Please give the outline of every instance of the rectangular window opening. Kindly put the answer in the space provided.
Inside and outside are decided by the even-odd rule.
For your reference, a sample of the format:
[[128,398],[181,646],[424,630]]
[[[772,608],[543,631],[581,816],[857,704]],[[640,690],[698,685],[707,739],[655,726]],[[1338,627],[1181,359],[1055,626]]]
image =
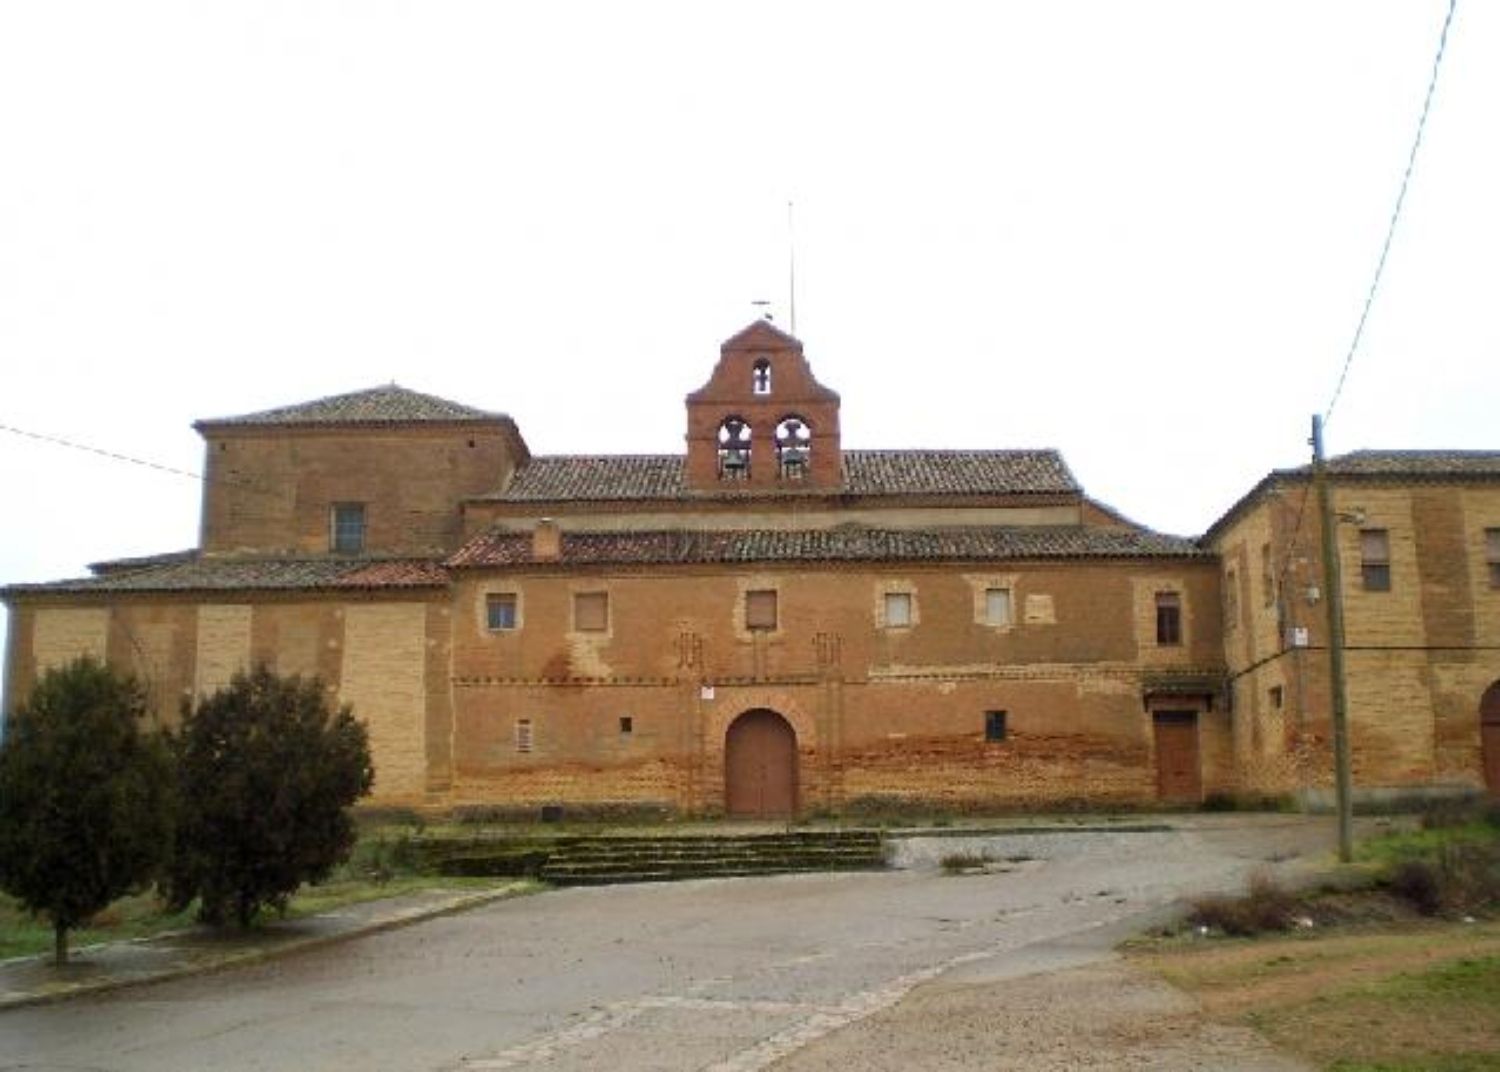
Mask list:
[[489,631],[506,631],[516,629],[518,625],[518,599],[515,593],[491,593],[486,596],[486,624]]
[[1000,742],[1005,740],[1007,736],[1007,711],[988,711],[985,715],[985,739],[989,742]]
[[530,753],[533,748],[533,742],[532,723],[530,719],[518,719],[515,723],[515,748],[518,753]]
[[1391,579],[1389,553],[1389,535],[1387,529],[1362,529],[1360,533],[1362,587],[1367,591],[1384,592],[1391,590]]
[[1155,597],[1156,607],[1156,634],[1157,644],[1161,646],[1174,646],[1182,644],[1181,596],[1176,592],[1158,592]]
[[1485,539],[1485,550],[1489,581],[1489,586],[1493,589],[1500,589],[1500,528],[1487,528],[1484,533]]
[[332,550],[338,553],[354,554],[362,552],[365,544],[365,506],[360,503],[342,503],[332,506],[331,525],[332,529],[331,538]]
[[778,594],[776,590],[752,590],[745,593],[745,628],[752,631],[774,631],[777,627],[778,613],[777,598]]
[[1272,708],[1278,710],[1282,708],[1284,704],[1284,686],[1277,685],[1270,688],[1269,693],[1270,701]]
[[1012,597],[1011,590],[1007,588],[988,588],[985,594],[985,623],[992,626],[1009,626],[1012,622]]
[[608,592],[580,592],[574,594],[574,631],[601,632],[608,630],[608,617],[609,611]]
[[619,733],[623,736],[627,736],[633,733],[633,716],[621,716],[619,719]]
[[1264,605],[1269,607],[1275,603],[1276,595],[1276,580],[1273,567],[1272,549],[1270,544],[1262,544],[1261,551],[1262,588]]
[[909,627],[912,623],[912,597],[910,593],[902,592],[885,593],[884,600],[884,623],[886,627],[891,628]]

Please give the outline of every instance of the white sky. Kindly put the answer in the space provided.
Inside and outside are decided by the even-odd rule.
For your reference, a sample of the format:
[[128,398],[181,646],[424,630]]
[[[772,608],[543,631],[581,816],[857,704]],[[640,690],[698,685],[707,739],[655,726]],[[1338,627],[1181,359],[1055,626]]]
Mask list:
[[[705,381],[721,341],[756,316],[751,300],[769,297],[788,328],[786,201],[796,201],[797,330],[819,379],[842,393],[846,447],[1059,447],[1088,492],[1159,530],[1198,533],[1270,468],[1305,461],[1309,418],[1330,399],[1374,267],[1427,84],[1446,0],[841,4],[311,2],[0,2],[0,422],[197,471],[202,448],[189,422],[390,382],[513,414],[535,453],[680,451],[684,395]],[[1460,4],[1418,167],[1377,306],[1328,435],[1328,447],[1494,448],[1500,333],[1491,311],[1500,293],[1500,4]],[[79,575],[88,561],[192,546],[199,492],[194,481],[0,433],[0,583]]]

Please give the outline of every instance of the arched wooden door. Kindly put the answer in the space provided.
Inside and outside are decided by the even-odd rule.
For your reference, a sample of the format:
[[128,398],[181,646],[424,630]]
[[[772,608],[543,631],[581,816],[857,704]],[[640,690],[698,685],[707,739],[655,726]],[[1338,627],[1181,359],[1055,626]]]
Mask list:
[[1490,794],[1500,796],[1500,681],[1495,681],[1482,695],[1480,706],[1480,726],[1482,761],[1486,788]]
[[796,814],[797,803],[797,744],[795,731],[782,716],[768,709],[755,709],[740,715],[728,728],[725,745],[726,810],[730,817],[754,818],[785,817]]

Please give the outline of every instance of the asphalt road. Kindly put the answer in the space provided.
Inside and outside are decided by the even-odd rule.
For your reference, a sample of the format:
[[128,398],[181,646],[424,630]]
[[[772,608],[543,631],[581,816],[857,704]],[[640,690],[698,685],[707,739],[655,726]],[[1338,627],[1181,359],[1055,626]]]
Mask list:
[[[1294,817],[1203,818],[1172,832],[1023,836],[976,843],[927,838],[903,844],[896,871],[558,890],[261,965],[88,999],[0,1013],[0,1069],[143,1072],[261,1069],[456,1070],[748,1070],[764,1068],[881,1022],[915,987],[978,972],[989,981],[1098,963],[1129,926],[1183,894],[1237,884],[1255,867],[1328,844],[1328,822]],[[1015,859],[995,873],[950,878],[935,867],[940,854],[968,847]]]

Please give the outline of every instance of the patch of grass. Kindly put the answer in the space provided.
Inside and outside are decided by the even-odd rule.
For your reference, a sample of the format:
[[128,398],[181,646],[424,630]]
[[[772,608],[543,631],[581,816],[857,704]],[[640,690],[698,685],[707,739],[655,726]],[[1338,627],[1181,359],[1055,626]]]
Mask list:
[[1251,879],[1246,895],[1213,895],[1200,898],[1193,902],[1187,920],[1193,926],[1206,927],[1234,937],[1250,936],[1268,932],[1286,931],[1292,928],[1302,909],[1299,899],[1266,874],[1258,874]]
[[939,864],[945,874],[954,875],[981,870],[994,861],[994,857],[987,853],[965,852],[961,851],[949,853],[940,858]]
[[[192,925],[196,906],[179,913],[168,913],[154,892],[146,892],[121,898],[99,913],[88,926],[70,931],[69,944],[72,949],[105,942],[128,940]],[[27,914],[13,898],[0,894],[0,959],[47,953],[52,950],[53,933],[50,922]]]

